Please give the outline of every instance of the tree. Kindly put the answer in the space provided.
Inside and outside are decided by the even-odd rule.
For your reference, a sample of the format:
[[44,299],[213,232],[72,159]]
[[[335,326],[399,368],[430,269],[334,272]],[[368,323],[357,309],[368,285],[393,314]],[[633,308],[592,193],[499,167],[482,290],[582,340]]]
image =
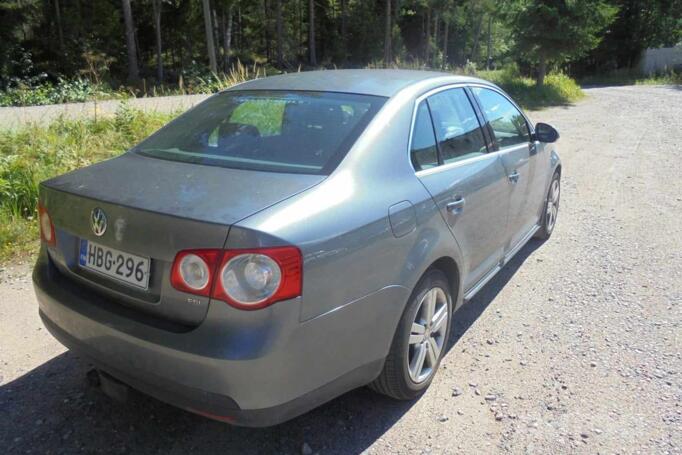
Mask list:
[[392,33],[391,20],[391,6],[392,0],[385,0],[385,24],[384,47],[384,56],[383,58],[385,67],[389,67],[392,60],[392,56],[391,54],[392,50],[391,37]]
[[139,74],[135,41],[134,29],[131,5],[129,0],[122,0],[122,6],[124,18],[128,63],[128,82],[132,84],[137,84],[139,81]]
[[581,73],[588,72],[606,71],[618,68],[631,68],[636,65],[642,53],[646,48],[671,47],[682,40],[682,0],[610,0],[618,9],[617,17],[605,31],[603,40],[596,49],[588,54],[584,60],[579,63]]
[[61,17],[61,10],[59,0],[55,0],[55,15],[58,32],[60,50],[64,51],[64,42],[63,29]]
[[217,73],[217,65],[214,41],[213,36],[213,28],[212,23],[211,14],[210,0],[202,0],[203,7],[203,11],[204,23],[207,47],[207,51],[209,59],[209,66],[212,73]]
[[276,55],[277,63],[281,68],[284,64],[283,53],[283,29],[282,6],[282,0],[276,0]]
[[227,13],[226,25],[223,37],[224,66],[225,71],[228,71],[230,67],[230,57],[232,40],[233,24],[233,14],[234,2],[232,1],[228,4]]
[[309,37],[308,41],[309,53],[309,61],[310,65],[315,66],[317,65],[316,53],[315,32],[315,9],[314,0],[309,0],[309,18],[308,25]]
[[162,49],[161,24],[161,16],[162,0],[152,0],[153,17],[153,21],[155,33],[156,47],[157,71],[157,82],[162,84],[163,80],[163,72]]
[[345,63],[347,56],[347,0],[340,0],[340,42],[342,59],[342,63]]
[[536,82],[538,86],[543,86],[548,64],[560,64],[572,58],[580,57],[597,46],[601,39],[601,33],[614,19],[617,9],[602,0],[523,0],[512,10],[510,20],[516,45],[516,49],[520,56],[537,65]]

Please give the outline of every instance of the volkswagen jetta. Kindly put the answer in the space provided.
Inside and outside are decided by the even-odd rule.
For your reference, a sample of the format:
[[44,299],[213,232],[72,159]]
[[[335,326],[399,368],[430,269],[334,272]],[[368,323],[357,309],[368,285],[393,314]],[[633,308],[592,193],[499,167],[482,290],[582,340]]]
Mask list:
[[533,124],[503,90],[483,80],[430,72],[391,70],[345,70],[289,74],[246,82],[208,98],[121,156],[42,182],[39,207],[42,247],[33,275],[42,321],[60,342],[91,360],[105,380],[131,387],[193,412],[239,425],[264,426],[287,420],[353,388],[366,385],[397,399],[414,399],[428,387],[446,350],[454,310],[480,290],[531,237],[549,238],[558,216],[561,164],[553,145],[559,135],[549,124]]

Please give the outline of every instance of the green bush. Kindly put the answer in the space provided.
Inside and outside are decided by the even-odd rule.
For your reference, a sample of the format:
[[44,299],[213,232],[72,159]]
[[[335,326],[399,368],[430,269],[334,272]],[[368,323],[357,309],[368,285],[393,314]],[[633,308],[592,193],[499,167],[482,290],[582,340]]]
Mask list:
[[28,125],[18,130],[0,131],[0,261],[12,255],[35,249],[37,236],[36,211],[39,182],[46,179],[119,154],[150,134],[174,116],[169,114],[147,113],[131,108],[124,103],[113,118],[104,118],[96,120],[58,120],[47,126]]
[[518,103],[523,107],[529,109],[537,109],[543,107],[558,105],[566,105],[581,99],[584,95],[580,87],[576,81],[563,73],[552,73],[546,76],[543,86],[538,87],[533,79],[520,75],[516,68],[511,67],[506,69],[491,71],[479,71],[476,76],[490,81],[500,86]]
[[77,78],[72,80],[59,79],[57,83],[43,82],[35,84],[20,81],[0,93],[0,106],[21,106],[55,104],[74,102],[82,102],[91,100],[114,99],[125,99],[131,94],[122,90],[115,91],[105,84],[94,84],[87,79]]

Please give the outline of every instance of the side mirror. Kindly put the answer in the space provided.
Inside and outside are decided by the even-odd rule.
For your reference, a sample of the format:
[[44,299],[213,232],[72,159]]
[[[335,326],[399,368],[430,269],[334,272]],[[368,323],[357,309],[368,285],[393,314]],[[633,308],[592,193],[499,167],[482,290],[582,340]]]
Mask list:
[[544,123],[537,123],[535,130],[535,135],[537,140],[544,143],[552,143],[557,141],[560,136],[558,132],[555,128],[548,124]]

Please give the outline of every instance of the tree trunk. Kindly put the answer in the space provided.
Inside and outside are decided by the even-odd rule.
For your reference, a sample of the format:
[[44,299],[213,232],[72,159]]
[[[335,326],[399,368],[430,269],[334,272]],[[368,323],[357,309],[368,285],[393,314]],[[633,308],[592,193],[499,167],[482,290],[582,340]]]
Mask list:
[[317,65],[316,53],[315,32],[315,17],[314,0],[309,0],[309,28],[309,37],[308,41],[309,49],[309,61],[310,65],[315,66]]
[[493,19],[492,15],[489,15],[488,22],[488,37],[487,50],[486,65],[486,69],[489,70],[491,69],[492,57],[492,23]]
[[130,2],[130,0],[122,0],[122,6],[124,17],[128,64],[128,82],[132,84],[137,84],[139,81],[139,76],[134,29],[132,13]]
[[347,58],[347,0],[341,0],[340,34],[341,38],[342,63],[345,63]]
[[157,71],[157,83],[163,83],[163,73],[162,50],[161,23],[161,9],[162,7],[161,0],[152,0],[153,16],[154,27],[155,31],[156,45]]
[[477,22],[474,38],[474,41],[470,58],[471,61],[476,62],[478,61],[479,45],[482,25],[484,13],[482,11]]
[[546,75],[547,67],[547,62],[545,56],[541,53],[539,57],[539,61],[538,66],[536,83],[537,87],[542,87],[544,84],[544,80]]
[[64,51],[64,45],[63,28],[61,18],[61,14],[59,0],[55,0],[55,15],[58,32],[58,35],[60,50]]
[[442,65],[442,69],[445,69],[447,65],[448,59],[448,40],[449,26],[449,22],[447,19],[444,21],[443,40],[443,52]]
[[213,39],[215,48],[216,58],[216,67],[218,67],[218,62],[220,55],[220,22],[218,19],[216,8],[212,8],[212,17],[213,35]]
[[232,38],[233,18],[233,9],[234,3],[231,2],[228,7],[226,23],[226,29],[223,38],[224,59],[224,63],[225,71],[229,71],[230,67],[230,58]]
[[217,65],[214,42],[213,37],[213,30],[211,16],[210,0],[202,0],[203,6],[203,12],[207,47],[207,51],[209,59],[209,63],[210,69],[212,73],[217,73]]
[[276,53],[277,63],[280,68],[284,66],[283,51],[283,29],[282,6],[282,0],[276,0],[276,41],[277,39],[276,48]]
[[385,28],[384,51],[384,67],[389,67],[391,63],[392,59],[391,54],[392,47],[391,38],[391,6],[392,0],[385,0],[386,5],[385,12]]
[[440,20],[440,10],[436,9],[434,13],[434,22],[433,29],[434,27],[433,35],[434,35],[433,39],[434,47],[435,47],[433,55],[433,60],[431,66],[434,66],[437,55],[438,46],[439,42],[438,40]]
[[270,62],[271,60],[271,55],[270,26],[271,28],[270,12],[268,7],[267,0],[263,0],[262,5],[263,15],[264,19],[263,24],[263,29],[262,42],[265,49],[266,60]]
[[431,36],[430,26],[431,24],[431,8],[427,7],[426,13],[425,24],[425,31],[424,54],[424,62],[428,65],[430,58]]

